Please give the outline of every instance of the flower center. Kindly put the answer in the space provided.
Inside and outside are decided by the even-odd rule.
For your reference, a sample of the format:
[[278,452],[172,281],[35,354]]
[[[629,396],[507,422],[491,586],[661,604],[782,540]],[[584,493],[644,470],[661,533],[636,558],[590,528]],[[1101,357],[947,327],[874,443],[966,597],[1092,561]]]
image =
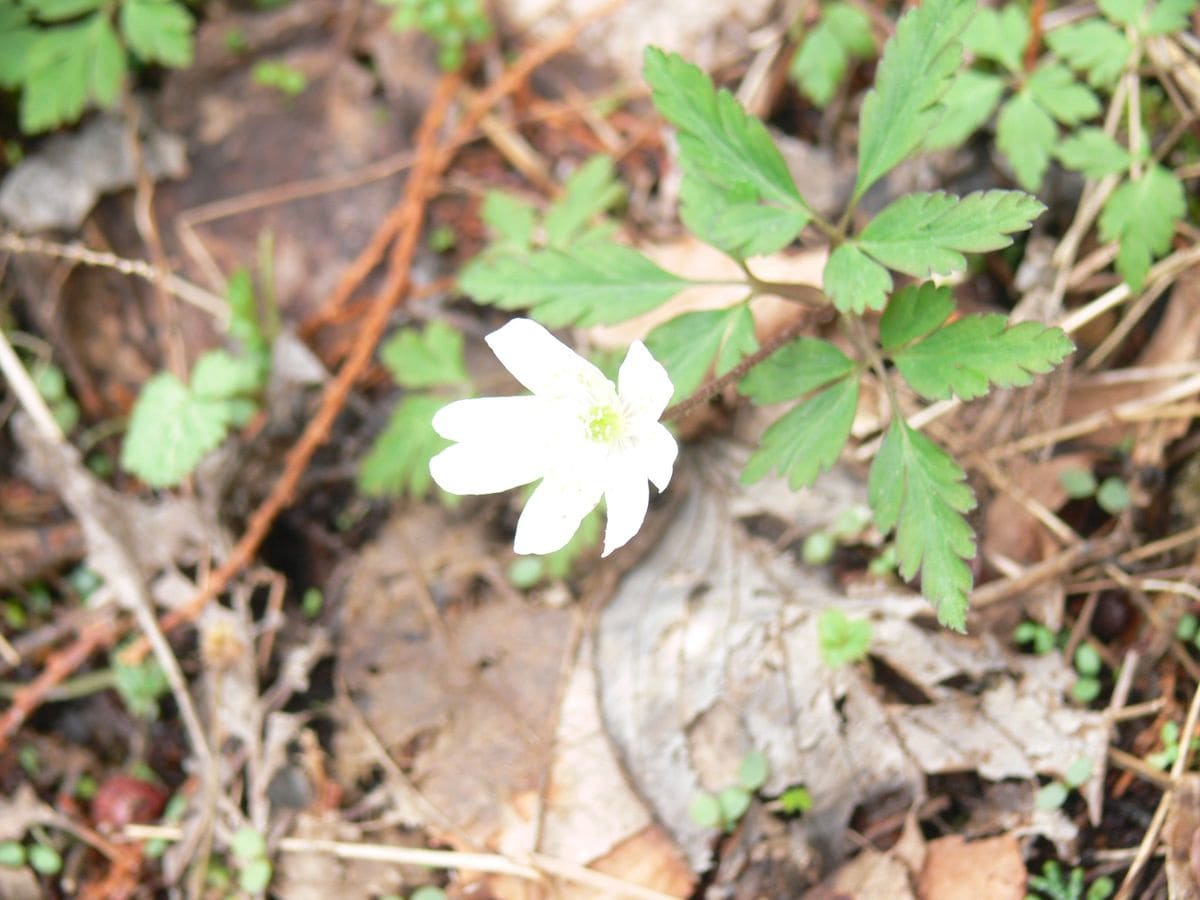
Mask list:
[[595,443],[606,444],[613,444],[623,435],[625,422],[620,410],[610,404],[598,404],[591,407],[584,418],[585,427],[588,438]]

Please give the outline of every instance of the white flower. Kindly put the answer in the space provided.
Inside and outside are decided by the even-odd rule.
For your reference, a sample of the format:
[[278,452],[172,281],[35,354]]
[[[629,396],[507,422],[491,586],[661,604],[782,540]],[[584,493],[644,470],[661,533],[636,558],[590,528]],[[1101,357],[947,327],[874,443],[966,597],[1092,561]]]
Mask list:
[[661,491],[667,487],[678,450],[674,438],[658,420],[674,392],[668,374],[640,341],[632,344],[620,368],[616,387],[595,367],[532,320],[516,318],[485,339],[502,363],[533,395],[469,399],[448,404],[435,415],[432,427],[445,438],[457,442],[431,459],[431,475],[441,488],[453,494],[483,494],[500,492],[541,479],[519,519],[513,548],[520,554],[548,554],[564,547],[585,517],[604,497],[608,514],[603,556],[626,544],[638,531],[647,513],[650,480]]

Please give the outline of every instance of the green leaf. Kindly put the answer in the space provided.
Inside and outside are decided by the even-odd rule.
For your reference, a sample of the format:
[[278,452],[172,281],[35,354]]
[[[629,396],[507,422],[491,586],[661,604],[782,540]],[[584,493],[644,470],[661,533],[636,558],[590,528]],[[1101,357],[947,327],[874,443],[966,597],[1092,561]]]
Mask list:
[[1169,251],[1175,224],[1186,213],[1186,201],[1183,185],[1173,173],[1159,165],[1151,165],[1138,180],[1124,183],[1108,198],[1099,219],[1100,235],[1104,241],[1119,240],[1120,246],[1116,262],[1116,269],[1134,291],[1140,291],[1153,260]]
[[703,828],[716,828],[722,823],[722,809],[717,797],[707,792],[699,792],[692,797],[689,806],[689,816],[696,824]]
[[402,329],[386,342],[379,351],[380,358],[399,386],[413,389],[444,385],[470,385],[470,380],[466,371],[463,353],[463,337],[459,331],[439,321],[432,321],[423,331],[413,328]]
[[824,663],[830,668],[835,668],[860,661],[866,657],[870,648],[872,630],[870,622],[865,619],[850,619],[838,609],[827,609],[820,614],[817,624],[819,648]]
[[249,862],[240,870],[238,882],[240,888],[248,894],[257,895],[265,891],[269,885],[273,875],[272,865],[267,858],[259,858]]
[[1097,487],[1097,482],[1093,473],[1089,469],[1075,468],[1062,470],[1059,476],[1059,482],[1068,497],[1075,499],[1080,499],[1090,497],[1095,494]]
[[1188,27],[1190,17],[1197,5],[1197,0],[1158,0],[1144,28],[1144,35],[1164,35],[1182,31]]
[[757,791],[766,783],[769,773],[769,763],[766,757],[761,751],[753,750],[745,755],[739,767],[739,784],[748,791]]
[[261,368],[252,360],[235,356],[223,350],[214,350],[206,353],[197,360],[190,377],[190,392],[200,401],[220,401],[257,392],[261,386]]
[[613,163],[610,158],[601,155],[593,157],[570,176],[564,186],[564,194],[551,205],[544,218],[544,226],[549,246],[565,249],[586,230],[590,221],[623,200],[626,192],[616,180]]
[[962,36],[963,44],[976,55],[999,63],[1015,75],[1022,71],[1022,58],[1029,39],[1029,28],[1027,16],[1018,5],[1012,4],[999,11],[985,7],[980,8]]
[[867,256],[853,244],[843,243],[833,251],[826,263],[823,274],[823,290],[841,312],[861,313],[865,309],[882,309],[887,300],[887,294],[892,288],[892,278],[885,268]]
[[17,88],[26,78],[29,67],[29,54],[39,34],[37,30],[29,26],[23,11],[13,6],[0,7],[0,87],[12,89]]
[[1130,153],[1100,128],[1086,127],[1075,131],[1060,143],[1055,153],[1066,168],[1080,172],[1089,179],[1096,179],[1126,171],[1131,161]]
[[725,375],[737,366],[747,356],[757,351],[759,346],[755,332],[755,321],[748,305],[744,304],[733,308],[728,315],[729,320],[724,339],[718,352],[715,370],[717,377]]
[[1037,68],[1026,82],[1029,92],[1040,106],[1065,125],[1072,126],[1098,115],[1103,108],[1094,93],[1085,86],[1076,81],[1070,69],[1060,64],[1048,63]]
[[1073,788],[1077,788],[1081,786],[1092,776],[1093,770],[1093,766],[1091,760],[1086,757],[1079,757],[1071,763],[1064,775],[1064,779],[1067,785]]
[[909,285],[894,294],[879,323],[881,347],[888,352],[892,352],[918,339],[926,336],[942,325],[954,310],[955,303],[953,293],[949,287],[926,282],[919,285]]
[[874,52],[870,18],[858,8],[842,2],[833,2],[824,8],[820,21],[806,36],[790,67],[790,74],[805,95],[820,107],[826,106],[843,80],[850,57],[866,57]]
[[763,435],[761,445],[748,460],[742,475],[743,484],[752,484],[774,470],[787,477],[789,488],[797,490],[812,483],[818,475],[836,462],[849,435],[858,402],[859,384],[857,378],[847,377],[817,392],[772,424]]
[[415,498],[426,496],[432,484],[429,468],[430,459],[451,444],[435,432],[432,425],[433,416],[446,403],[445,399],[423,394],[405,396],[395,408],[388,425],[379,436],[361,464],[357,485],[364,494],[373,496],[406,494]]
[[1079,674],[1087,676],[1098,676],[1102,669],[1103,662],[1097,650],[1091,645],[1087,643],[1080,643],[1076,648],[1074,660],[1075,669]]
[[752,189],[746,186],[724,189],[701,179],[685,178],[680,190],[680,216],[687,229],[705,242],[738,259],[773,253],[790,244],[808,222],[810,215],[803,209],[762,205]]
[[[741,310],[749,311],[744,305],[733,309],[698,311],[677,316],[653,329],[646,339],[646,345],[653,355],[666,369],[675,388],[672,402],[677,402],[691,395],[700,385],[724,342],[739,326]],[[753,322],[751,316],[750,334],[753,338]]]
[[148,721],[156,721],[160,713],[159,700],[170,692],[170,686],[162,669],[152,656],[138,663],[130,664],[121,662],[121,653],[113,653],[110,658],[115,689],[123,704],[130,714]]
[[813,805],[813,800],[808,790],[804,786],[797,785],[788,788],[779,798],[779,804],[782,811],[785,815],[797,815],[808,811]]
[[961,61],[961,47],[958,37],[974,13],[975,4],[966,0],[928,0],[901,17],[894,36],[885,47],[877,72],[875,86],[867,95],[860,112],[858,172],[853,197],[856,201],[872,185],[897,164],[917,150],[940,116],[938,102],[949,87]]
[[946,399],[953,393],[962,399],[969,400],[986,394],[990,383],[1001,387],[1022,386],[1032,382],[1032,374],[1048,372],[1075,348],[1061,329],[1048,327],[1036,322],[1024,322],[1007,327],[1007,318],[1000,314],[967,316],[938,330],[894,355],[894,363],[910,386],[927,399]]
[[737,391],[759,405],[765,405],[782,402],[800,397],[832,381],[845,377],[854,371],[854,363],[839,349],[826,341],[809,337],[800,337],[785,345],[752,368],[739,383]]
[[895,546],[901,577],[910,580],[920,571],[924,596],[932,602],[942,625],[964,632],[972,574],[964,560],[975,557],[975,536],[962,514],[973,508],[976,500],[965,482],[965,474],[946,452],[898,418],[894,420],[871,467],[869,478],[869,498],[879,529],[885,533],[896,528]]
[[1026,190],[1035,191],[1039,188],[1049,163],[1051,153],[1057,138],[1057,130],[1053,120],[1035,101],[1029,91],[1025,89],[1017,93],[1002,107],[997,120],[996,144],[1011,163],[1018,182]]
[[1041,810],[1051,810],[1060,808],[1066,800],[1068,795],[1068,789],[1062,782],[1052,781],[1038,790],[1035,800],[1035,807]]
[[655,308],[688,285],[687,281],[665,271],[633,249],[615,244],[590,243],[576,255],[555,249],[537,251],[525,257],[509,255],[487,255],[474,259],[460,274],[460,288],[477,302],[511,310],[529,307],[533,316],[549,326],[610,324],[628,319]]
[[922,146],[928,150],[935,150],[958,146],[990,119],[1003,95],[1006,83],[1001,77],[967,68],[960,71],[941,100],[939,121],[926,137]]
[[151,487],[160,488],[176,485],[192,472],[203,457],[221,443],[226,436],[231,412],[226,402],[198,399],[171,373],[160,373],[146,382],[134,407],[122,450],[121,465]]
[[24,866],[26,861],[26,852],[24,846],[16,840],[5,840],[0,843],[0,866],[8,868],[18,868]]
[[105,108],[116,102],[126,70],[125,55],[117,36],[107,18],[99,13],[81,22],[43,30],[29,48],[24,90],[21,101],[20,124],[24,133],[34,133],[51,129],[77,120],[90,100]]
[[668,54],[649,46],[644,55],[644,76],[652,91],[652,100],[662,116],[677,128],[681,165],[686,179],[707,183],[708,189],[692,187],[693,204],[698,192],[704,199],[702,207],[712,219],[715,199],[724,194],[731,206],[742,207],[750,205],[787,211],[796,227],[791,241],[812,215],[798,191],[783,159],[762,122],[745,111],[727,90],[717,91],[708,76],[676,54]]
[[31,868],[39,874],[48,877],[53,877],[61,872],[63,865],[62,857],[57,850],[47,844],[39,843],[33,843],[28,850],[28,861]]
[[531,205],[505,192],[492,190],[485,195],[481,210],[481,218],[498,239],[493,245],[521,251],[527,250],[532,246],[535,221],[535,211]]
[[958,198],[942,192],[909,194],[894,201],[869,222],[860,235],[859,244],[867,253],[891,268],[918,277],[928,277],[929,273],[946,274],[966,267],[964,252],[980,252],[998,249],[1011,244],[1010,233],[1025,230],[1046,207],[1035,198],[1017,191],[991,190]]
[[751,801],[751,795],[744,789],[740,787],[729,787],[722,790],[718,795],[717,799],[720,807],[722,818],[728,830],[732,831],[734,826],[741,818],[749,808]]
[[99,9],[105,4],[105,0],[24,0],[24,5],[28,7],[38,19],[44,22],[64,21]]
[[1097,6],[1109,19],[1123,25],[1137,26],[1145,10],[1145,0],[1098,0]]
[[1066,26],[1047,32],[1046,40],[1052,51],[1073,67],[1087,73],[1088,83],[1094,87],[1105,87],[1114,84],[1134,49],[1122,32],[1100,19],[1092,18],[1080,23]]
[[1104,511],[1112,515],[1116,515],[1129,507],[1131,500],[1127,486],[1121,479],[1114,477],[1108,477],[1100,484],[1096,494],[1096,501]]
[[120,28],[131,50],[143,60],[178,68],[190,66],[193,59],[193,19],[186,9],[173,0],[125,0],[120,7]]
[[246,861],[263,857],[267,854],[267,846],[266,841],[262,834],[252,827],[246,826],[240,828],[233,834],[230,848],[235,856],[240,860]]

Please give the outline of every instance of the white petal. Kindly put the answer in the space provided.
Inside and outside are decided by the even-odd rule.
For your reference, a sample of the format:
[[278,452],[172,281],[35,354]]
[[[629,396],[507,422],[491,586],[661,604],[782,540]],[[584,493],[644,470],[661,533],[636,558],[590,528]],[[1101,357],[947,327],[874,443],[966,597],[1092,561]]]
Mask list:
[[607,556],[634,537],[643,524],[648,506],[649,488],[644,474],[631,468],[622,468],[612,473],[605,488],[604,495],[607,507],[607,522],[602,556]]
[[637,464],[646,477],[652,482],[660,492],[665,490],[669,484],[678,452],[677,442],[668,429],[659,422],[646,423],[639,431],[637,444],[632,453],[636,454]]
[[538,439],[535,435],[549,434],[554,428],[556,412],[548,401],[532,396],[515,396],[466,399],[451,403],[439,409],[432,419],[433,429],[444,438],[454,441],[491,441],[514,435],[528,435],[531,443]]
[[430,472],[435,482],[445,491],[459,495],[495,493],[533,482],[544,475],[548,465],[546,454],[539,448],[526,443],[509,440],[488,442],[477,441],[455,444],[436,455],[430,462]]
[[609,383],[600,370],[557,339],[544,327],[529,319],[514,319],[486,337],[486,341],[502,364],[531,392],[544,397],[561,397],[579,393],[580,388],[594,391]]
[[644,415],[656,421],[662,415],[675,390],[665,369],[651,354],[641,341],[635,341],[630,347],[619,371],[618,378],[618,392],[627,409],[635,415]]
[[546,554],[555,552],[565,546],[577,530],[584,517],[597,505],[601,496],[601,488],[592,482],[555,473],[547,476],[535,490],[519,519],[514,542],[514,551],[519,554]]

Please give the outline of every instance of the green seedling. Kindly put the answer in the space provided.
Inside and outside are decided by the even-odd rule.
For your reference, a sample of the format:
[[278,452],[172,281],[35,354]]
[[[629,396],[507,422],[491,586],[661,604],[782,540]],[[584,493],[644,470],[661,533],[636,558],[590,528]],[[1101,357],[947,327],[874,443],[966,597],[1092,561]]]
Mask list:
[[1069,876],[1065,875],[1059,863],[1055,861],[1047,861],[1043,866],[1042,875],[1030,875],[1028,882],[1030,900],[1104,900],[1113,894],[1115,886],[1111,878],[1105,877],[1098,878],[1085,889],[1085,871],[1077,867],[1072,869]]
[[743,758],[739,770],[739,781],[737,785],[728,787],[715,794],[701,791],[694,795],[689,807],[689,812],[694,822],[705,828],[720,828],[728,833],[733,831],[751,804],[753,794],[764,785],[769,774],[769,765],[765,756],[759,751],[751,751]]
[[820,652],[825,664],[831,668],[837,668],[843,665],[855,663],[865,659],[870,649],[871,637],[871,626],[869,621],[864,619],[849,619],[838,609],[827,609],[820,614],[817,625]]

